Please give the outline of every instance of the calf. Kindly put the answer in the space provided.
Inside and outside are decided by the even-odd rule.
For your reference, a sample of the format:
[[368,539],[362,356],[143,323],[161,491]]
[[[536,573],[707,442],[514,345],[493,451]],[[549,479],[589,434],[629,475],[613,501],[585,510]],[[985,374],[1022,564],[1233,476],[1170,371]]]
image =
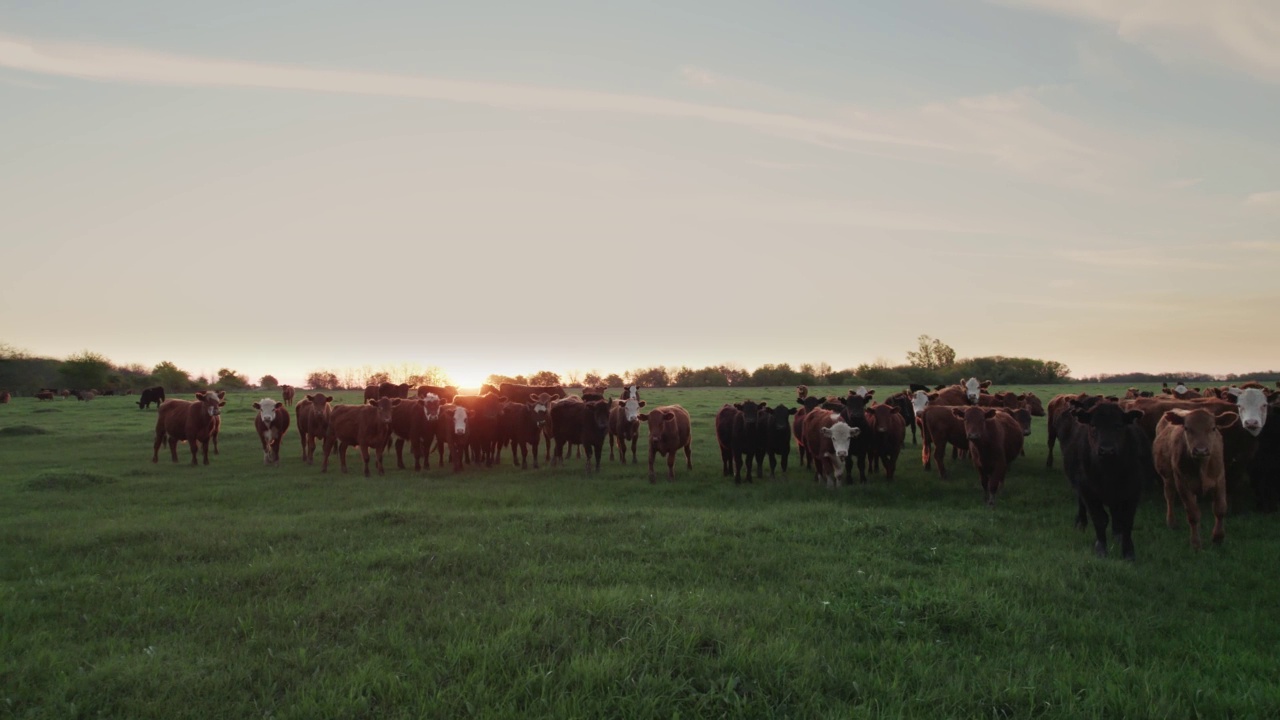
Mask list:
[[197,392],[195,402],[176,399],[168,400],[159,406],[153,451],[153,463],[158,463],[159,448],[168,441],[173,462],[178,462],[176,447],[183,440],[190,445],[193,466],[197,463],[197,451],[203,451],[203,464],[209,465],[208,453],[210,438],[219,419],[225,396],[223,391]]
[[755,462],[755,477],[763,478],[763,461],[766,449],[767,435],[767,427],[761,420],[761,413],[768,410],[764,404],[748,400],[741,403],[735,403],[732,407],[738,411],[733,417],[731,431],[731,442],[735,483],[740,483],[742,479],[742,469],[745,464],[747,481],[751,483],[753,476],[752,463]]
[[549,419],[555,446],[554,454],[551,460],[551,465],[555,466],[564,463],[564,451],[566,444],[571,448],[581,441],[586,412],[586,403],[576,398],[553,402],[549,412]]
[[606,400],[601,399],[583,403],[584,412],[581,419],[579,440],[586,451],[586,466],[585,470],[588,474],[592,472],[592,459],[594,454],[595,463],[594,470],[598,472],[600,467],[604,442],[608,434],[609,427],[610,403]]
[[284,404],[270,399],[264,399],[253,404],[254,409],[259,410],[254,420],[255,428],[262,444],[264,453],[264,464],[280,465],[280,447],[283,436],[290,426],[290,417]]
[[414,459],[414,471],[419,471],[429,467],[432,444],[436,437],[441,403],[439,397],[429,393],[425,399],[403,400],[392,409],[391,431],[395,438],[394,443],[398,469],[406,469],[403,459],[403,448],[406,441],[410,444],[411,453]]
[[904,444],[906,422],[898,406],[883,403],[872,406],[867,412],[872,437],[870,442],[874,458],[883,463],[886,479],[894,480],[897,460]]
[[369,477],[370,447],[374,450],[376,457],[375,465],[379,475],[384,475],[383,456],[391,430],[393,408],[401,403],[401,399],[384,397],[353,406],[339,406],[332,409],[328,430],[325,438],[322,471],[326,473],[331,452],[337,447],[342,472],[347,473],[346,450],[353,445],[358,447],[363,461],[365,477]]
[[1084,529],[1087,517],[1092,520],[1095,532],[1095,553],[1100,557],[1107,556],[1108,509],[1115,534],[1120,537],[1123,558],[1134,561],[1135,555],[1132,534],[1134,520],[1143,485],[1148,483],[1151,464],[1151,440],[1137,423],[1142,416],[1141,411],[1126,411],[1114,402],[1098,402],[1090,409],[1074,409],[1073,416],[1078,425],[1063,447],[1063,464],[1078,501],[1076,527]]
[[296,416],[298,431],[302,448],[302,459],[305,464],[313,465],[317,439],[322,445],[328,430],[333,398],[322,393],[305,395],[305,399],[297,403]]
[[1217,545],[1225,540],[1224,518],[1227,511],[1227,493],[1221,430],[1237,422],[1238,415],[1231,412],[1216,416],[1204,409],[1167,411],[1159,421],[1152,451],[1156,470],[1163,482],[1166,505],[1166,523],[1171,529],[1176,526],[1173,509],[1175,496],[1181,499],[1190,528],[1192,548],[1201,549],[1199,496],[1212,494],[1215,519],[1211,540]]
[[296,389],[292,386],[287,384],[282,386],[281,385],[282,401],[287,407],[292,408],[295,404],[295,395]]
[[863,483],[867,482],[866,471],[867,459],[874,441],[871,436],[870,425],[866,417],[868,399],[851,391],[841,402],[845,407],[841,414],[846,424],[859,431],[852,436],[849,447],[849,452],[845,459],[846,465],[845,474],[852,479],[852,469],[855,459],[859,475],[859,481]]
[[527,469],[530,447],[532,445],[534,469],[539,469],[539,448],[541,436],[541,422],[535,413],[532,403],[520,402],[508,402],[502,406],[500,423],[504,440],[510,443],[513,461],[513,465],[518,465],[523,469]]
[[609,431],[610,459],[614,459],[614,446],[616,442],[621,462],[626,465],[627,442],[630,441],[633,462],[638,462],[638,457],[636,451],[640,423],[639,418],[640,408],[645,406],[646,402],[638,399],[638,395],[623,391],[628,397],[610,408]]
[[677,451],[683,449],[686,459],[687,469],[692,470],[690,419],[688,412],[678,404],[659,407],[649,412],[638,415],[639,420],[647,423],[649,432],[648,459],[648,476],[651,484],[656,482],[654,467],[655,457],[660,454],[666,456],[669,482],[674,480],[674,467]]
[[162,386],[149,387],[142,390],[138,402],[139,409],[148,409],[153,402],[159,407],[165,400],[165,392]]
[[765,418],[767,423],[766,436],[766,452],[769,460],[771,477],[775,477],[775,468],[780,464],[783,474],[787,472],[788,461],[791,448],[791,417],[797,413],[797,408],[789,408],[783,404],[779,404],[770,410]]
[[978,470],[986,504],[994,507],[996,496],[1003,485],[1009,462],[1016,458],[1022,447],[1022,437],[1021,429],[1010,415],[993,408],[983,408],[979,406],[971,406],[963,409],[951,408],[952,415],[962,421],[972,460]]
[[449,446],[449,456],[454,472],[462,471],[464,456],[468,447],[468,408],[447,404],[441,407],[439,428],[441,444]]
[[851,427],[845,422],[840,412],[823,409],[815,409],[806,415],[804,421],[805,442],[814,463],[815,480],[821,482],[825,481],[827,487],[832,490],[839,485],[841,473],[845,470],[851,441],[861,433],[860,429]]

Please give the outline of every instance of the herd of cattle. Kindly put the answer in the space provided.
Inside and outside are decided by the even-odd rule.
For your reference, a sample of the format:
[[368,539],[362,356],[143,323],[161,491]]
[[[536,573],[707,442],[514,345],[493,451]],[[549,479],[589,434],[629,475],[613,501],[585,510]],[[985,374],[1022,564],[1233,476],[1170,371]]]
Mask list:
[[[1106,555],[1109,523],[1126,559],[1134,559],[1132,527],[1141,491],[1163,484],[1168,525],[1176,525],[1175,505],[1181,505],[1190,526],[1192,546],[1200,548],[1200,498],[1210,498],[1214,513],[1213,542],[1223,542],[1227,497],[1249,476],[1259,508],[1274,511],[1280,503],[1280,419],[1267,423],[1269,415],[1280,413],[1280,393],[1254,382],[1223,388],[1164,387],[1160,395],[1131,388],[1124,398],[1083,393],[1058,395],[1045,406],[1034,393],[990,392],[990,383],[971,378],[955,385],[930,388],[916,385],[876,402],[875,391],[860,387],[843,397],[811,395],[805,386],[797,387],[797,407],[744,401],[723,406],[714,419],[724,474],[739,483],[763,476],[766,457],[771,477],[779,467],[786,473],[793,441],[802,464],[831,489],[856,472],[864,483],[869,469],[893,480],[908,428],[915,444],[920,430],[922,465],[947,480],[946,451],[950,445],[953,459],[966,454],[978,471],[985,501],[993,506],[1011,462],[1025,454],[1023,444],[1035,416],[1047,416],[1048,467],[1053,467],[1055,443],[1061,445],[1064,470],[1077,496],[1076,526],[1094,525],[1096,553]],[[646,411],[638,386],[628,386],[617,399],[606,399],[603,388],[588,388],[578,397],[560,386],[484,385],[478,395],[463,395],[454,387],[383,384],[368,387],[360,405],[333,405],[333,397],[317,391],[294,404],[295,388],[282,386],[282,403],[268,398],[252,404],[265,463],[279,464],[282,437],[295,423],[305,464],[314,464],[317,442],[323,450],[322,473],[335,449],[344,473],[348,448],[358,447],[367,477],[371,460],[382,475],[384,452],[395,446],[397,467],[405,470],[404,445],[409,444],[415,471],[429,469],[432,454],[458,472],[467,464],[494,466],[507,446],[517,466],[539,468],[539,454],[553,466],[565,462],[567,448],[585,455],[585,472],[599,471],[606,441],[612,459],[636,462],[641,423],[648,425],[648,478],[655,483],[655,459],[663,456],[671,480],[680,451],[691,470],[691,419],[684,407],[671,404]],[[166,398],[162,387],[142,390],[139,408],[158,407],[152,462],[167,441],[174,463],[179,442],[189,443],[193,465],[217,446],[224,392],[197,392],[193,401]],[[88,400],[93,394],[68,392]]]

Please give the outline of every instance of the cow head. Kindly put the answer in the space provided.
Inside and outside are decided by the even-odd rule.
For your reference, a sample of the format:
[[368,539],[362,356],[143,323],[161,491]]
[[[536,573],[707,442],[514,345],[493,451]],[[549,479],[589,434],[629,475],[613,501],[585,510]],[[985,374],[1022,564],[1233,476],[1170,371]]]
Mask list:
[[535,419],[538,427],[541,428],[546,422],[549,416],[549,409],[553,398],[547,393],[541,393],[535,397],[531,395],[529,404],[534,413]]
[[625,401],[631,399],[639,399],[638,385],[633,384],[625,387],[621,396],[621,400]]
[[607,429],[609,420],[610,402],[606,400],[598,400],[586,403],[586,407],[587,423],[594,422],[598,429]]
[[928,405],[930,401],[929,394],[918,389],[912,396],[911,401],[913,411],[917,417],[921,416]]
[[1034,392],[1027,392],[1018,396],[1022,403],[1029,411],[1032,416],[1045,416],[1045,410],[1041,400]]
[[797,403],[802,403],[809,395],[809,390],[806,385],[797,385]]
[[979,396],[981,393],[981,386],[977,378],[971,377],[964,384],[966,397],[967,397],[970,403],[977,403]]
[[1215,416],[1207,410],[1198,409],[1194,410],[1168,410],[1162,419],[1173,425],[1183,426],[1183,434],[1188,454],[1194,459],[1202,459],[1210,456],[1215,445],[1221,447],[1220,430],[1237,423],[1239,416],[1235,413],[1230,412]]
[[[852,440],[861,434],[861,428],[851,426],[839,419],[834,425],[821,428],[821,435],[831,440],[835,457],[842,460],[848,457],[850,444]],[[837,413],[832,413],[832,417],[839,417]]]
[[1233,387],[1228,390],[1229,397],[1236,404],[1241,425],[1250,435],[1257,437],[1262,431],[1267,419],[1268,411],[1268,399],[1263,390],[1255,388],[1242,389]]
[[852,393],[867,400],[871,400],[875,394],[875,390],[869,390],[864,386],[860,386]]
[[991,408],[985,408],[978,406],[969,406],[964,408],[952,408],[952,414],[963,420],[966,437],[971,441],[978,441],[984,438],[986,434],[986,420],[994,418],[998,410]]
[[645,406],[647,402],[638,400],[636,396],[632,395],[631,397],[625,400],[622,404],[624,411],[624,416],[627,422],[630,423],[637,421],[640,413],[640,408]]
[[281,404],[271,399],[264,399],[259,402],[253,403],[253,407],[259,411],[259,415],[262,419],[265,425],[269,425],[274,421],[275,415],[277,410]]
[[445,414],[447,419],[451,414],[453,431],[454,436],[459,437],[463,437],[467,434],[468,414],[467,409],[462,406],[455,406],[451,405],[446,407],[446,410],[451,409],[451,413],[447,412]]
[[1032,412],[1026,408],[1018,408],[1007,410],[1008,414],[1014,418],[1018,423],[1022,431],[1024,437],[1029,436],[1032,430]]
[[894,406],[886,403],[882,403],[871,407],[868,413],[874,420],[874,429],[878,432],[887,432],[892,421],[891,418],[896,415],[900,417],[902,413]]
[[441,399],[435,394],[429,392],[421,398],[424,416],[427,421],[436,421],[439,417],[441,405]]
[[647,423],[651,440],[661,438],[665,435],[674,436],[678,433],[677,417],[676,413],[669,411],[657,411],[649,413],[641,413],[636,417],[640,420]]
[[771,415],[771,426],[775,429],[781,431],[790,431],[791,425],[791,417],[797,413],[797,408],[789,408],[783,404],[779,404],[770,411]]
[[1072,411],[1074,416],[1080,423],[1089,427],[1087,438],[1091,455],[1099,457],[1111,457],[1120,456],[1126,450],[1129,434],[1126,426],[1131,425],[1142,418],[1143,412],[1139,410],[1124,411],[1117,403],[1096,401],[1090,409],[1082,409],[1078,407]]
[[744,422],[748,428],[752,428],[756,427],[761,415],[761,411],[767,410],[763,403],[759,403],[749,400],[739,403],[734,403],[733,406],[737,409],[742,412]]
[[400,404],[401,400],[398,398],[383,397],[376,400],[372,400],[366,401],[366,404],[377,408],[377,418],[379,422],[389,425],[392,421],[392,408]]
[[195,396],[202,404],[207,413],[211,418],[220,415],[220,408],[226,404],[224,400],[225,392],[221,391],[215,392],[210,391],[206,392],[196,392]]

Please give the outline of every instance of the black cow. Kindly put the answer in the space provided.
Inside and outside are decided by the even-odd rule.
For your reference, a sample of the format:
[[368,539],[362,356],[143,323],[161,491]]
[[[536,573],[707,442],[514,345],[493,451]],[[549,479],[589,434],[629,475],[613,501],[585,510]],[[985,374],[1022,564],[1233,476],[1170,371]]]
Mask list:
[[1134,518],[1143,486],[1150,484],[1153,467],[1151,454],[1152,440],[1138,424],[1144,413],[1137,410],[1124,411],[1117,403],[1103,402],[1088,410],[1076,410],[1072,413],[1078,424],[1063,450],[1063,464],[1072,487],[1076,490],[1078,501],[1076,528],[1084,529],[1087,517],[1092,520],[1095,531],[1095,552],[1100,558],[1107,555],[1107,532],[1109,508],[1114,532],[1120,538],[1123,558],[1134,561],[1135,555],[1132,534]]
[[383,382],[378,385],[378,398],[384,397],[391,398],[407,399],[409,395],[410,385],[406,383],[397,384],[393,384],[389,382]]
[[467,417],[468,459],[475,464],[484,463],[488,468],[500,459],[498,444],[499,434],[498,425],[502,402],[507,399],[490,393],[483,395],[456,395],[453,404],[468,409]]
[[583,403],[583,414],[581,419],[579,440],[586,450],[586,473],[592,472],[592,458],[594,452],[595,464],[594,470],[598,472],[601,461],[603,446],[608,433],[609,425],[610,403],[602,399]]
[[138,405],[140,409],[148,409],[153,401],[159,407],[165,400],[165,389],[161,386],[142,389]]
[[500,418],[500,441],[510,444],[514,464],[527,470],[530,447],[532,445],[534,469],[539,469],[538,448],[542,434],[541,427],[544,420],[535,413],[533,403],[515,402],[507,402],[502,406]]
[[791,448],[791,417],[797,413],[797,408],[789,408],[783,404],[779,404],[767,412],[767,416],[761,419],[766,422],[766,452],[769,460],[771,477],[775,477],[775,469],[779,463],[783,473],[787,472],[788,461]]
[[747,481],[751,483],[753,476],[752,466],[753,460],[755,465],[754,476],[763,479],[763,462],[767,447],[767,438],[768,426],[761,412],[767,412],[767,406],[763,403],[758,403],[748,400],[741,403],[735,403],[734,407],[741,412],[734,418],[732,437],[735,483],[741,482],[741,471],[745,464]]
[[1256,450],[1248,468],[1249,475],[1259,511],[1274,512],[1280,504],[1280,395],[1273,396],[1267,407],[1267,417],[1256,439]]
[[841,413],[842,418],[849,427],[856,431],[851,437],[848,454],[845,459],[845,476],[852,479],[852,469],[855,458],[859,474],[859,481],[863,483],[867,482],[866,471],[867,455],[874,440],[871,425],[866,418],[868,399],[850,391],[846,398],[839,401],[843,406]]
[[579,401],[553,403],[550,408],[549,415],[552,437],[555,443],[554,453],[549,463],[553,466],[562,464],[564,460],[564,449],[566,445],[572,446],[581,441],[586,413],[586,403]]

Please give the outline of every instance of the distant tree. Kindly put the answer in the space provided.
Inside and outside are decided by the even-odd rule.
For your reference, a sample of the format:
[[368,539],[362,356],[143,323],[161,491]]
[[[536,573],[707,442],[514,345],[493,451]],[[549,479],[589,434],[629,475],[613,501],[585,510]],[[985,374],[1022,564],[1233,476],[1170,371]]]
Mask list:
[[727,383],[731,386],[738,386],[747,384],[750,380],[750,374],[742,367],[734,363],[725,363],[716,367],[725,378]]
[[0,343],[0,360],[23,360],[32,358],[31,354],[27,351],[17,347],[8,343]]
[[428,385],[445,386],[451,384],[450,378],[442,368],[433,365],[420,370],[416,373],[411,375],[406,378],[405,382],[413,386],[422,385]]
[[105,356],[85,350],[79,354],[68,357],[59,367],[59,373],[64,378],[64,382],[71,387],[84,389],[99,388],[106,385],[107,375],[112,369],[111,363]]
[[764,364],[751,373],[750,384],[754,386],[782,386],[812,383],[811,376],[804,375],[796,371],[787,363],[777,364]]
[[597,387],[604,386],[608,387],[605,383],[605,379],[600,376],[596,370],[585,374],[582,381],[585,387]]
[[604,382],[607,387],[622,387],[624,384],[622,377],[615,373],[611,373],[604,378]]
[[693,369],[686,366],[671,372],[671,383],[676,386],[683,387],[725,387],[729,385],[728,379],[719,367],[709,366],[699,369]]
[[918,339],[918,350],[906,352],[908,361],[911,366],[923,369],[934,370],[949,368],[955,364],[955,352],[952,348],[941,341],[922,334]]
[[581,372],[578,370],[571,370],[566,375],[566,386],[571,387],[582,387],[581,376]]
[[368,375],[365,381],[366,386],[377,386],[383,383],[391,383],[390,374],[384,371],[380,371],[372,374]]
[[157,384],[163,387],[169,392],[183,392],[192,388],[193,383],[188,372],[180,369],[173,363],[165,360],[154,367],[151,374]]
[[561,385],[562,383],[560,376],[553,372],[546,370],[542,370],[529,377],[528,385],[540,386]]
[[670,376],[668,370],[663,366],[655,366],[657,367],[633,370],[628,373],[631,379],[631,383],[648,388],[661,388],[670,386]]
[[308,388],[319,390],[338,389],[342,386],[337,375],[331,371],[318,370],[308,374],[306,382]]
[[279,387],[279,381],[273,376],[268,374],[261,377],[258,384],[262,389],[271,390]]
[[217,379],[214,384],[214,387],[221,390],[241,390],[249,388],[249,382],[247,377],[227,368],[222,368],[217,371]]
[[819,362],[814,369],[814,371],[818,384],[827,383],[829,377],[832,373],[832,368],[827,362]]

